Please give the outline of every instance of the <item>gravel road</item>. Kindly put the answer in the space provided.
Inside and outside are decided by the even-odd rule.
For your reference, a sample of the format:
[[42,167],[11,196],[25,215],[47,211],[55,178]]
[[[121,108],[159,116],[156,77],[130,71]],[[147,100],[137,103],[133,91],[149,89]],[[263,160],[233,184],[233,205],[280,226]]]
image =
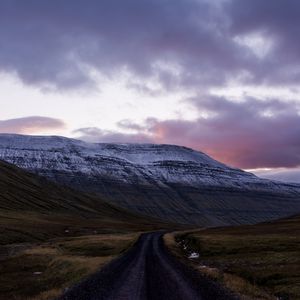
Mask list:
[[216,284],[187,267],[175,259],[164,246],[161,232],[156,232],[142,235],[134,246],[122,256],[116,259],[107,265],[98,272],[70,289],[61,297],[57,300],[146,300],[193,300],[197,299],[206,300],[236,300],[239,299],[229,294]]

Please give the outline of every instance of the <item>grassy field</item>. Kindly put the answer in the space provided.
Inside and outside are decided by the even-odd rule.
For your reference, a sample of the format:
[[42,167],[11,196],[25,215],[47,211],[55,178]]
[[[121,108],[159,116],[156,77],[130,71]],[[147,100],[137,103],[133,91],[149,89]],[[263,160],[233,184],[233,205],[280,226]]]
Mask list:
[[161,229],[161,225],[148,222],[130,221],[102,217],[98,219],[80,218],[75,216],[55,214],[51,215],[32,212],[14,212],[0,211],[0,299],[5,300],[9,299],[36,300],[52,299],[62,293],[65,288],[73,284],[99,269],[105,264],[131,247],[138,237],[141,231]]
[[62,293],[64,289],[77,282],[100,268],[111,260],[125,251],[135,242],[139,235],[139,230],[155,229],[156,224],[134,222],[102,217],[98,219],[59,214],[43,214],[35,212],[5,211],[0,211],[0,299],[7,300],[8,299],[37,300],[52,299]]
[[[188,260],[191,264],[204,274],[220,282],[232,290],[242,295],[243,299],[288,299],[293,300],[300,299],[300,215],[295,217],[284,219],[279,221],[255,225],[226,228],[217,228],[178,234],[176,235],[177,247],[177,255],[179,255],[178,250],[187,257],[193,252],[199,253],[199,258]],[[171,244],[169,236],[166,241]]]
[[72,215],[53,213],[55,214],[42,214],[34,212],[8,211],[0,210],[0,259],[3,254],[4,245],[26,243],[41,243],[53,238],[64,237],[87,235],[95,234],[124,233],[124,234],[133,232],[158,230],[164,228],[170,228],[173,226],[167,224],[152,222],[146,219],[143,221],[137,218],[136,221],[123,219],[116,217],[116,219],[112,218],[99,217],[93,216],[93,218],[81,217]]
[[78,237],[62,238],[57,239],[38,245],[33,245],[18,250],[18,253],[0,262],[0,299],[40,300],[49,299],[53,299],[62,293],[64,289],[79,281],[86,276],[94,272],[102,266],[131,247],[138,237],[139,233],[133,233],[129,234],[108,234]]

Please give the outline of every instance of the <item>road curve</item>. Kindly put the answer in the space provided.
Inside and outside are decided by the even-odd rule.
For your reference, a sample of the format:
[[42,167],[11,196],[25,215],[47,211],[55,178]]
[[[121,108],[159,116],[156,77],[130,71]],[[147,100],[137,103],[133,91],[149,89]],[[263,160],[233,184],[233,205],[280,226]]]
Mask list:
[[185,266],[174,258],[165,247],[162,239],[163,233],[159,232],[143,234],[132,248],[119,258],[111,262],[98,272],[70,289],[57,300],[193,300],[197,299],[206,300],[236,300],[238,299],[222,289],[218,285]]

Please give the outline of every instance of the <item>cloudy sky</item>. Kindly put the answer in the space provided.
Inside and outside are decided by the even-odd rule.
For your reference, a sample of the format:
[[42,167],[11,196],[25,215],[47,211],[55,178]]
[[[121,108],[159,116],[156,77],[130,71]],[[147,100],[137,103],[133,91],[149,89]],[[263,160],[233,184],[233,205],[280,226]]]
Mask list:
[[300,163],[300,1],[295,0],[71,0],[0,0],[0,132],[31,134],[58,134],[94,142],[146,142],[179,144],[203,151],[221,161],[237,167],[275,174],[292,172],[295,179]]

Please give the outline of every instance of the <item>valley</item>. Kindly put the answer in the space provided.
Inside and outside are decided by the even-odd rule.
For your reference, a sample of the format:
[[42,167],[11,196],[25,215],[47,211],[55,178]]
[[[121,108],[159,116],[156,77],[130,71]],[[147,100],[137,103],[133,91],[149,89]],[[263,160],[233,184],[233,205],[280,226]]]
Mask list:
[[[7,135],[0,135],[0,163],[0,299],[40,300],[61,299],[111,299],[174,299],[276,299],[297,299],[299,283],[299,216],[287,217],[300,210],[300,185],[261,179],[250,173],[228,167],[199,152],[187,148],[169,145],[91,144],[60,137],[38,137]],[[166,291],[159,285],[167,276],[169,287]],[[145,274],[137,281],[137,274]],[[175,294],[171,292],[183,284]]]

